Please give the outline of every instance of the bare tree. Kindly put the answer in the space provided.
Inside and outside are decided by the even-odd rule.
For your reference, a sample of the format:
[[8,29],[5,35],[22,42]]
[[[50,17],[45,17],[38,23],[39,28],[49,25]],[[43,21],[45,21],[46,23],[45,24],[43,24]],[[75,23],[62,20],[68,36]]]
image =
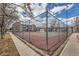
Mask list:
[[8,3],[1,3],[0,6],[0,27],[1,39],[3,39],[3,36],[4,34],[7,30],[12,22],[17,20],[18,18],[16,7],[16,6],[13,5]]

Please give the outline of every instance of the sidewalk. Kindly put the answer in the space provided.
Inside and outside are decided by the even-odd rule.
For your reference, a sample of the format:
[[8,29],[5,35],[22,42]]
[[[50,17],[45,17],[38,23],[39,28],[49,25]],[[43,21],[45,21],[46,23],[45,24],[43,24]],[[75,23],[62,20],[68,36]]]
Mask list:
[[13,40],[18,51],[21,56],[41,56],[29,47],[16,37],[11,33],[10,34]]
[[61,53],[60,56],[79,56],[79,38],[78,40],[77,35],[79,35],[79,33],[73,33],[69,38],[69,40],[65,47]]

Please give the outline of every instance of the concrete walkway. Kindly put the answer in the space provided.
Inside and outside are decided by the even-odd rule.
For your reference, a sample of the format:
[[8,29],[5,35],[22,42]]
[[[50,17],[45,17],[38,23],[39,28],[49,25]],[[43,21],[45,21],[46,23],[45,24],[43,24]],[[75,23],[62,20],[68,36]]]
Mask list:
[[29,47],[16,37],[11,33],[10,34],[13,40],[18,51],[21,56],[41,56]]
[[[69,38],[69,40],[65,47],[61,53],[60,56],[79,56],[79,33],[73,33]],[[77,36],[78,34],[78,38]]]

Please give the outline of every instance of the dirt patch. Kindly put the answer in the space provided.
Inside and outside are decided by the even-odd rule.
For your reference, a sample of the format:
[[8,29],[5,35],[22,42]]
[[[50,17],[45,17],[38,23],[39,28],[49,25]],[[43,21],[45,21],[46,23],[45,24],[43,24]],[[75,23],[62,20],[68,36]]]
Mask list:
[[4,39],[0,39],[0,55],[3,56],[19,56],[19,54],[12,39],[10,35],[8,34],[10,33],[6,33],[4,36]]

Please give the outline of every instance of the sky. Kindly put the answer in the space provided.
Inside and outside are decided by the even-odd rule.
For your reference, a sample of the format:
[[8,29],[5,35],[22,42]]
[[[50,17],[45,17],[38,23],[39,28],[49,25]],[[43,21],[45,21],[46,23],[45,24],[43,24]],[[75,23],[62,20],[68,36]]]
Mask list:
[[[45,15],[46,9],[54,16],[58,18],[60,20],[64,22],[75,17],[79,15],[79,3],[53,3],[43,4],[33,3],[32,5],[31,3],[32,12],[34,16],[34,17],[38,17],[40,22],[42,22],[44,21],[40,19],[43,19],[43,16],[45,19]],[[20,10],[20,15],[22,20],[31,19],[27,16],[27,12],[26,14],[25,12]],[[70,23],[68,22],[70,25],[71,23],[70,21]],[[41,15],[41,16],[38,15],[42,14]]]
[[[55,15],[59,18],[59,17],[62,18],[69,18],[79,15],[79,4],[72,4],[70,8],[67,10],[62,10],[62,12]],[[68,16],[67,17],[67,15],[68,15]]]

